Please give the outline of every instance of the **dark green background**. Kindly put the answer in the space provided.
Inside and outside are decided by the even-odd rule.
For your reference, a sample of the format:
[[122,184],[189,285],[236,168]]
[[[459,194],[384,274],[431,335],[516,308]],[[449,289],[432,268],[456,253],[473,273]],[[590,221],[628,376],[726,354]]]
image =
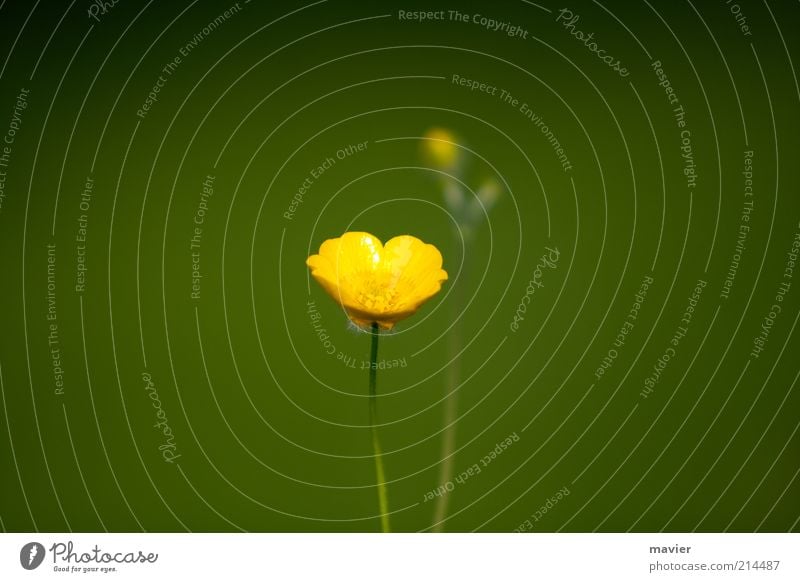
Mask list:
[[[798,164],[797,3],[740,2],[753,35],[744,37],[725,2],[572,2],[578,25],[631,71],[626,79],[613,72],[554,20],[561,5],[525,3],[247,3],[184,58],[144,120],[135,115],[166,63],[230,3],[119,2],[96,22],[85,13],[90,4],[11,1],[0,7],[4,68],[0,77],[0,131],[6,132],[20,88],[30,89],[29,104],[14,142],[0,217],[0,360],[3,414],[0,418],[0,524],[5,531],[375,531],[379,526],[367,417],[367,374],[325,354],[305,309],[314,299],[335,348],[361,361],[367,356],[369,338],[350,329],[342,312],[308,276],[304,260],[324,239],[363,229],[384,239],[409,232],[440,247],[450,279],[439,296],[381,340],[381,358],[407,358],[408,367],[379,373],[381,429],[395,531],[432,529],[435,502],[423,500],[439,483],[444,396],[452,366],[460,379],[455,474],[468,469],[514,431],[521,440],[451,493],[444,531],[512,531],[565,485],[571,492],[531,527],[535,531],[797,531],[800,512],[797,361],[800,282],[793,282],[759,359],[747,357],[775,295],[800,218]],[[510,185],[465,247],[454,237],[442,195],[443,179],[421,153],[421,136],[432,126],[448,128],[466,148],[459,177],[473,190],[493,177]],[[565,173],[541,131],[508,103],[450,83],[453,73],[505,88],[543,117],[565,149],[574,169]],[[754,209],[745,251],[729,299],[719,297],[736,243],[743,198],[743,151],[754,151]],[[64,395],[56,395],[47,340],[47,249],[49,242],[57,244],[57,316],[65,377]],[[512,38],[471,23],[398,21],[398,11],[421,8],[479,13],[527,28],[528,39]],[[689,330],[651,397],[640,398],[644,381],[667,346],[698,278],[708,282]],[[699,178],[694,191],[686,188],[678,129],[651,61],[660,60],[686,112]],[[202,297],[191,301],[190,236],[204,178],[216,176],[202,240]],[[655,278],[639,319],[615,363],[599,382],[594,376],[647,274]],[[87,175],[96,181],[89,217],[87,290],[75,293],[76,236],[81,191]],[[309,171],[341,147],[365,141],[367,150],[338,163],[315,182],[291,222],[281,216]],[[546,245],[562,252],[557,269],[549,270],[518,333],[508,327]],[[181,456],[173,465],[161,460],[155,413],[140,376],[151,373]],[[451,363],[447,341],[465,350]]]

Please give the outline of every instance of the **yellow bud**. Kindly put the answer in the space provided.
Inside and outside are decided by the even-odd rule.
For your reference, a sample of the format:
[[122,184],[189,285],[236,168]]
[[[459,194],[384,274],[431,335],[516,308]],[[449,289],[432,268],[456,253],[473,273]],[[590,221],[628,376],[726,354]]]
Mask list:
[[422,143],[424,152],[430,159],[433,164],[441,168],[452,168],[458,160],[459,156],[459,148],[455,145],[456,139],[454,135],[445,129],[439,128],[432,128],[425,133],[423,143]]

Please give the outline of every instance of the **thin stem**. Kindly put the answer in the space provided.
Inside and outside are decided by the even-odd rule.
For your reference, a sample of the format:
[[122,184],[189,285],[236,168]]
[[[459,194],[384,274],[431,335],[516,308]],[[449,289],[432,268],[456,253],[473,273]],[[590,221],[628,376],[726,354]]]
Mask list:
[[382,531],[386,533],[390,531],[388,508],[388,501],[385,476],[382,457],[382,453],[377,428],[377,364],[379,328],[377,323],[373,323],[371,330],[372,337],[369,376],[369,421],[371,429],[372,442],[375,461],[379,507],[381,515],[381,523]]
[[[444,431],[442,436],[441,453],[441,461],[438,484],[446,485],[453,477],[454,469],[459,392],[459,385],[461,373],[458,355],[462,348],[462,313],[464,302],[463,293],[464,285],[458,285],[452,290],[451,305],[451,320],[454,322],[447,340],[448,359],[451,363],[448,368],[446,374],[443,416]],[[433,527],[433,532],[443,532],[448,509],[449,495],[445,494],[437,498],[434,512]],[[462,275],[468,283],[467,264],[466,263]],[[468,234],[465,238],[466,243],[472,242]],[[452,252],[456,254],[458,249],[454,246]]]

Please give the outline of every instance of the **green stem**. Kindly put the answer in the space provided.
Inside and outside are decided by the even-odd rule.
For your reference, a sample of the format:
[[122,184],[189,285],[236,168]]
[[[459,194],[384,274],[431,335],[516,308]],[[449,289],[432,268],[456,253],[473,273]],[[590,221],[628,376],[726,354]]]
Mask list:
[[385,476],[382,457],[382,453],[376,424],[377,420],[377,363],[379,328],[377,323],[373,323],[371,330],[372,335],[369,376],[369,421],[371,429],[372,441],[376,470],[377,488],[382,530],[385,533],[390,531],[388,508],[388,501]]
[[[459,393],[459,384],[461,373],[459,355],[462,348],[462,333],[464,301],[463,292],[464,284],[453,287],[451,301],[451,318],[454,323],[447,340],[448,359],[450,363],[445,378],[445,391],[443,417],[444,431],[442,436],[441,455],[441,463],[438,483],[445,484],[452,480],[454,471]],[[434,512],[433,527],[433,532],[443,532],[448,509],[449,495],[445,494],[437,498]],[[465,282],[470,282],[466,263],[462,273]],[[471,235],[467,235],[463,238],[467,244],[471,243]],[[457,254],[458,248],[454,245],[452,250],[453,256]]]

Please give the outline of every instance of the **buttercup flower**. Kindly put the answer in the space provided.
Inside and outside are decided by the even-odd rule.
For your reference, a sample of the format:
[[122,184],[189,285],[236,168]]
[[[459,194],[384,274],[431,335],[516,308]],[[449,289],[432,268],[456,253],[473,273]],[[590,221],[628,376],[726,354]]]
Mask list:
[[339,238],[326,240],[321,246],[318,254],[310,256],[306,262],[313,276],[331,297],[343,307],[351,320],[361,327],[368,328],[375,324],[384,329],[390,329],[399,321],[415,313],[419,307],[437,293],[448,276],[442,268],[442,256],[437,248],[409,235],[396,236],[383,245],[375,236],[365,232],[347,232]]
[[426,301],[437,293],[448,276],[442,268],[442,256],[437,248],[409,235],[394,237],[384,245],[374,236],[365,232],[347,232],[339,238],[326,240],[321,246],[318,254],[310,256],[306,262],[313,276],[331,297],[341,305],[354,323],[370,330],[371,336],[369,379],[369,424],[371,431],[376,474],[376,483],[382,532],[390,532],[390,515],[385,473],[378,431],[377,414],[377,381],[378,341],[381,329],[391,329],[396,322],[413,314]]
[[458,160],[460,154],[459,149],[455,144],[457,140],[455,136],[447,130],[439,128],[432,128],[425,133],[422,144],[425,154],[433,163],[441,168],[450,168],[454,166]]

